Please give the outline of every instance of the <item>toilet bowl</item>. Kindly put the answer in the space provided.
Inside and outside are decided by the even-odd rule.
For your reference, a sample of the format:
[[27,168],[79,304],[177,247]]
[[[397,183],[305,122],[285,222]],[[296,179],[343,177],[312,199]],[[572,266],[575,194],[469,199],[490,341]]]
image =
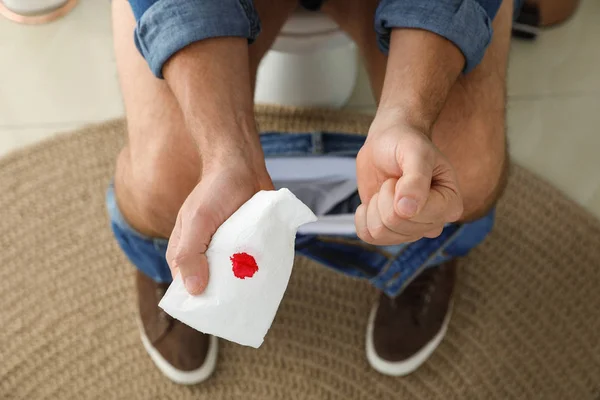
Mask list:
[[70,12],[76,5],[79,0],[0,0],[0,16],[4,17],[18,23],[35,25],[51,22],[64,16]]
[[256,103],[298,106],[340,108],[346,104],[354,89],[357,73],[357,50],[351,39],[330,19],[322,13],[299,9],[290,18],[283,27],[273,46],[263,59],[258,69],[255,96]]

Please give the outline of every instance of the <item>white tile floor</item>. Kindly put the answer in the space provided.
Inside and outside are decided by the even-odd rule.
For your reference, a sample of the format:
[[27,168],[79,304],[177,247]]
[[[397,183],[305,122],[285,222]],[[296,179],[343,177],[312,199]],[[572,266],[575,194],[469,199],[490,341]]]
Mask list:
[[[544,31],[535,42],[514,41],[511,57],[509,75],[509,106],[508,121],[512,155],[519,162],[545,177],[591,211],[600,216],[600,62],[600,1],[584,0],[575,17],[560,27]],[[123,116],[123,107],[117,82],[111,37],[109,0],[81,0],[79,6],[66,18],[45,26],[21,26],[0,18],[0,155],[57,133],[72,130],[85,124]],[[348,107],[361,110],[373,110],[373,102],[364,70]]]

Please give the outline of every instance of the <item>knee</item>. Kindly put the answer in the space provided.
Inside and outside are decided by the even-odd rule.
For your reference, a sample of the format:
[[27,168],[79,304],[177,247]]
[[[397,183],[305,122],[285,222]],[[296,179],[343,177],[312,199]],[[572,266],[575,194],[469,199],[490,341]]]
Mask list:
[[501,196],[506,185],[509,169],[509,161],[505,142],[500,146],[497,143],[487,146],[485,150],[481,149],[480,152],[473,153],[461,163],[461,167],[457,169],[459,185],[463,197],[464,211],[461,221],[466,222],[475,220],[484,216],[494,207],[497,201]]
[[170,155],[159,147],[149,146],[142,151],[126,146],[121,151],[117,160],[115,175],[115,190],[118,203],[122,213],[131,225],[142,233],[154,237],[168,237],[173,229],[179,209],[199,179],[200,168],[186,166],[185,162]]

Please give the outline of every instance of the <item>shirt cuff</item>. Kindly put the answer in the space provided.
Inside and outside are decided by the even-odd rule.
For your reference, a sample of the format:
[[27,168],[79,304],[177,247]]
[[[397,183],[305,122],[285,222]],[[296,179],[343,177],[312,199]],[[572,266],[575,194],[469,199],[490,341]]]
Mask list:
[[378,35],[378,45],[386,55],[389,51],[391,28],[410,28],[426,30],[437,34],[449,40],[459,48],[465,57],[465,65],[462,73],[468,73],[480,63],[492,38],[492,21],[485,9],[476,0],[440,1],[428,0],[424,1],[382,0],[378,7],[375,17],[375,29]]
[[245,37],[251,43],[255,40],[260,31],[260,20],[251,0],[221,0],[215,1],[193,0],[159,0],[144,12],[139,19],[134,34],[135,43],[138,49],[147,62],[154,75],[162,79],[162,68],[165,62],[176,52],[197,41],[217,37]]

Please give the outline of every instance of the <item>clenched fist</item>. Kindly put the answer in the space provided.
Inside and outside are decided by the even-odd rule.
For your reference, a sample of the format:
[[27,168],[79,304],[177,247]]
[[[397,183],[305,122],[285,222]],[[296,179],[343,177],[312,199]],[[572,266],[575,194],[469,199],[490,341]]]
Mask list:
[[358,235],[361,239],[369,243],[379,245],[388,245],[412,242],[424,237],[437,237],[442,231],[445,224],[459,219],[463,212],[463,204],[454,169],[449,162],[426,135],[415,128],[400,124],[388,124],[382,126],[375,121],[371,128],[369,135],[357,158],[357,175],[359,192],[362,203],[356,211],[355,222]]

